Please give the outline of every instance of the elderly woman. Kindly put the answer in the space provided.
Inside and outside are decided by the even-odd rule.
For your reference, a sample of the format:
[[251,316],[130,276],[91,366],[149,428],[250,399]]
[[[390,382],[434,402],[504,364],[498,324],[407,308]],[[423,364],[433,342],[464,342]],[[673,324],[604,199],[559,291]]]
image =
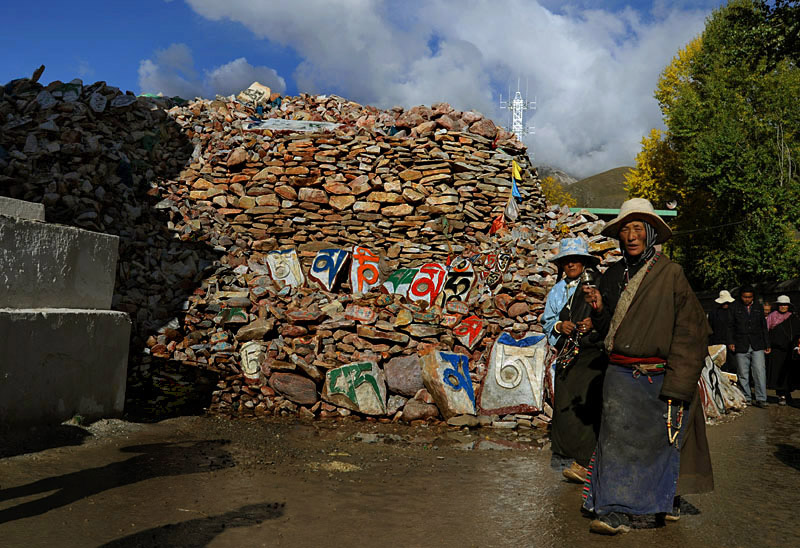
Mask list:
[[582,484],[586,477],[586,470],[596,445],[602,407],[602,382],[607,360],[603,351],[602,338],[592,327],[589,317],[592,309],[583,297],[580,278],[585,269],[593,269],[600,260],[588,251],[587,243],[582,238],[566,238],[561,240],[558,253],[550,260],[557,265],[560,278],[548,294],[542,323],[550,344],[558,350],[554,376],[554,400],[551,433],[552,461],[554,466],[562,469],[563,475],[570,481]]
[[767,382],[768,387],[776,390],[779,400],[779,405],[787,405],[787,399],[791,398],[792,384],[791,374],[793,363],[797,364],[798,354],[792,350],[798,346],[798,339],[800,339],[800,320],[794,312],[790,310],[791,302],[787,295],[780,295],[776,302],[776,310],[767,315],[767,324],[771,349],[769,360],[769,370]]
[[696,389],[707,351],[706,344],[710,329],[703,310],[680,266],[658,252],[655,246],[671,237],[671,231],[646,199],[632,199],[623,203],[618,216],[605,226],[603,234],[618,238],[624,258],[608,268],[600,280],[599,289],[584,288],[586,300],[594,307],[592,318],[595,328],[605,337],[604,346],[610,357],[603,388],[603,412],[598,442],[584,490],[584,510],[595,514],[589,530],[597,533],[614,534],[630,531],[631,516],[655,515],[658,522],[678,518],[677,495],[710,491],[714,485],[702,411],[699,406]]

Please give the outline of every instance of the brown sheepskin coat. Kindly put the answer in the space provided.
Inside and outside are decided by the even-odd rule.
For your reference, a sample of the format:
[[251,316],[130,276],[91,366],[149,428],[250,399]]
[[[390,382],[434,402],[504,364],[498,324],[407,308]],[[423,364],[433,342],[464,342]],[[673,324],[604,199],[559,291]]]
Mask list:
[[710,330],[705,313],[679,265],[662,256],[643,280],[631,303],[629,310],[620,324],[614,340],[613,352],[634,357],[658,357],[666,359],[666,373],[661,393],[662,397],[691,403],[688,415],[684,417],[683,444],[681,448],[680,471],[677,494],[699,493],[713,490],[713,476],[702,408],[698,399],[697,386],[707,352],[707,340]]

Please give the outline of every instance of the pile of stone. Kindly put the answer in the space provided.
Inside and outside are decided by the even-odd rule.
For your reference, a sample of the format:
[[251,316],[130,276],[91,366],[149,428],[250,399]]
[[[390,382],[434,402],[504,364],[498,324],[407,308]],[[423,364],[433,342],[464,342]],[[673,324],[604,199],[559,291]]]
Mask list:
[[[384,111],[331,96],[279,97],[255,86],[236,97],[185,101],[127,95],[101,82],[86,87],[79,81],[40,86],[34,78],[10,82],[0,93],[0,193],[46,204],[48,219],[120,235],[120,260],[113,308],[131,313],[134,324],[129,373],[132,398],[154,384],[181,392],[194,391],[208,376],[191,377],[192,371],[213,373],[212,410],[229,413],[335,417],[356,414],[412,421],[452,416],[422,378],[420,362],[435,349],[468,356],[471,389],[479,391],[494,340],[504,331],[519,337],[541,331],[538,318],[556,273],[549,260],[562,237],[582,235],[605,263],[616,254],[616,245],[599,235],[603,223],[590,214],[547,205],[521,142],[476,112],[458,112],[446,104]],[[345,365],[371,363],[370,376],[385,379],[381,409],[365,409],[327,390],[331,373]],[[518,413],[488,420],[498,426],[545,424],[535,413]],[[519,164],[518,199],[512,198],[512,162]]]

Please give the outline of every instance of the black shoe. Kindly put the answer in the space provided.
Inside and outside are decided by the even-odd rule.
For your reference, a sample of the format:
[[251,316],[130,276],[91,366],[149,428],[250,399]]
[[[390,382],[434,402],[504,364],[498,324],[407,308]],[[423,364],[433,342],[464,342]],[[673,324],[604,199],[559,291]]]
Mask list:
[[629,517],[625,514],[616,512],[612,512],[607,515],[599,516],[590,523],[590,531],[598,534],[613,535],[629,532],[631,529]]
[[761,408],[766,408],[768,405],[769,404],[765,401],[761,401],[759,400],[754,403],[755,406]]

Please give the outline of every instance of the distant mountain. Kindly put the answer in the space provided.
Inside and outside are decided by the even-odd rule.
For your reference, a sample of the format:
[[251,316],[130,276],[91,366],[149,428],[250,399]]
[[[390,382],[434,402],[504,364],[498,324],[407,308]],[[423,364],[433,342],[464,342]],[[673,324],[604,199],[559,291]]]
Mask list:
[[618,208],[628,197],[624,185],[624,175],[634,168],[627,166],[612,169],[580,180],[569,186],[567,190],[577,201],[578,207],[607,208]]
[[578,179],[555,167],[543,164],[536,165],[536,167],[540,180],[548,176],[553,177],[553,179],[563,187],[569,186],[577,182]]

